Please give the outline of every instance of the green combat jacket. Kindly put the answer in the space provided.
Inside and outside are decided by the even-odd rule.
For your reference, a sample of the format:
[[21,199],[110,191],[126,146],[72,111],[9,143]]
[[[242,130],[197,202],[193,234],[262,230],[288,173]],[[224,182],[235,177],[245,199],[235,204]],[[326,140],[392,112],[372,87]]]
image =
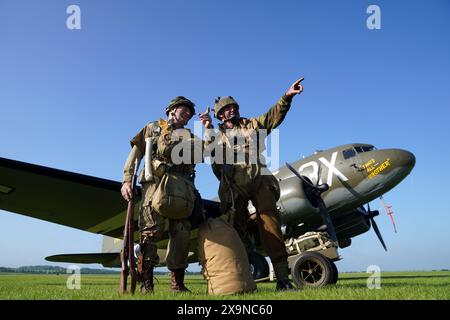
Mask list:
[[[261,176],[261,169],[266,167],[262,154],[265,149],[264,141],[254,141],[255,134],[265,128],[267,135],[282,123],[291,105],[292,98],[283,95],[274,106],[271,107],[268,112],[254,118],[240,118],[238,124],[232,129],[227,130],[223,124],[219,124],[223,149],[223,156],[222,163],[226,163],[226,149],[233,148],[233,151],[238,152],[243,151],[247,160],[257,153],[257,163],[248,163],[248,161],[235,163],[228,170],[225,165],[213,162],[212,167],[215,175],[220,179],[219,196],[221,200],[222,212],[226,210],[231,202],[229,182],[232,188],[241,196],[248,198],[251,193],[255,191],[253,189],[262,183],[272,186],[277,199],[279,198],[279,184],[275,177],[267,170]],[[231,140],[235,134],[239,134],[246,139]],[[264,137],[259,137],[258,139],[264,139]],[[254,184],[257,180],[258,184]]]

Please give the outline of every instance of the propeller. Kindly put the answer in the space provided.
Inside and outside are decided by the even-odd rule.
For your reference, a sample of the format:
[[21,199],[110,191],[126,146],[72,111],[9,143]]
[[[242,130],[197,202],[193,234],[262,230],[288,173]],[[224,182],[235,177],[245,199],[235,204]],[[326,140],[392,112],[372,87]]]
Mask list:
[[379,211],[378,210],[372,211],[370,209],[370,205],[368,202],[368,206],[367,211],[364,215],[365,218],[369,220],[370,220],[372,226],[375,232],[385,251],[387,251],[387,248],[380,231],[374,219],[375,216],[379,215]]
[[337,238],[335,229],[333,224],[329,213],[321,196],[321,194],[329,189],[329,185],[325,183],[319,185],[321,168],[319,165],[317,180],[315,185],[308,180],[304,177],[287,162],[286,163],[287,168],[304,183],[311,188],[312,194],[315,196],[319,210],[322,220],[326,227],[328,233],[333,241],[338,244],[339,243]]

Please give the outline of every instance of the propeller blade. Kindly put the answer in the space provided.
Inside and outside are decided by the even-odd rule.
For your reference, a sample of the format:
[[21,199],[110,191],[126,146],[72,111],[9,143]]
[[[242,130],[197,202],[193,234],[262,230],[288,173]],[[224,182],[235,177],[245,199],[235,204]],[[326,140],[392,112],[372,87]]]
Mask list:
[[321,215],[323,221],[326,225],[327,227],[327,231],[331,238],[334,242],[338,243],[338,239],[337,238],[335,229],[330,216],[322,199],[319,195],[318,197],[318,201],[319,211]]
[[319,180],[317,181],[317,185],[314,185],[307,180],[296,170],[290,165],[286,161],[286,165],[289,170],[300,179],[315,190],[314,194],[316,195],[319,209],[323,222],[326,225],[328,234],[329,234],[331,239],[335,242],[338,243],[338,242],[334,226],[331,220],[331,218],[325,205],[323,200],[320,195],[320,188],[318,188]]
[[384,241],[382,237],[379,229],[374,219],[372,218],[370,218],[371,223],[374,230],[385,251],[387,251],[387,248]]
[[317,179],[316,183],[317,187],[319,184],[321,173],[321,167],[322,169],[321,164],[320,162],[319,165],[317,175]]
[[314,188],[316,187],[307,180],[295,169],[288,163],[287,162],[285,163],[288,169],[295,175],[304,182],[308,184],[310,186]]

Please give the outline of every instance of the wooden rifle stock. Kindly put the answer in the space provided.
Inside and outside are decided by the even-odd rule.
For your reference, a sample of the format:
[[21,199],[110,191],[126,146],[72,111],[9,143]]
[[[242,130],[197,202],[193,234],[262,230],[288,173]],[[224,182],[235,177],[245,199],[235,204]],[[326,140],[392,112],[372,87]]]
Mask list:
[[123,240],[122,249],[120,254],[121,262],[120,284],[119,291],[122,295],[127,292],[127,279],[129,274],[131,277],[131,284],[130,291],[133,295],[136,288],[137,276],[134,253],[134,206],[135,202],[134,200],[136,185],[138,165],[138,161],[136,159],[135,164],[134,173],[132,179],[131,185],[132,195],[132,199],[128,203],[127,212],[124,229],[123,236]]

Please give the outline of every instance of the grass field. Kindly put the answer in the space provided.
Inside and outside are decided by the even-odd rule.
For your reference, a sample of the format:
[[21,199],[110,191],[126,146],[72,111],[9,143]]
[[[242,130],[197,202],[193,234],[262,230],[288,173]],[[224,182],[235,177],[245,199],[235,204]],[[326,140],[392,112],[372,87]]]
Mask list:
[[189,294],[172,294],[169,289],[169,278],[165,276],[158,276],[155,285],[155,293],[151,295],[142,295],[137,292],[134,296],[128,295],[121,296],[118,292],[119,277],[115,275],[81,275],[81,289],[69,290],[66,285],[69,275],[40,275],[18,274],[0,274],[0,300],[15,299],[99,299],[170,299],[195,300],[218,299],[223,300],[228,299],[237,300],[288,300],[337,299],[349,300],[358,299],[380,299],[384,300],[395,299],[429,299],[450,300],[450,272],[394,272],[381,274],[381,289],[367,289],[367,279],[369,275],[365,273],[341,273],[337,285],[316,289],[305,289],[289,292],[274,292],[275,283],[258,283],[258,290],[251,294],[227,296],[210,296],[206,294],[207,282],[200,276],[187,276],[186,285],[193,292]]

